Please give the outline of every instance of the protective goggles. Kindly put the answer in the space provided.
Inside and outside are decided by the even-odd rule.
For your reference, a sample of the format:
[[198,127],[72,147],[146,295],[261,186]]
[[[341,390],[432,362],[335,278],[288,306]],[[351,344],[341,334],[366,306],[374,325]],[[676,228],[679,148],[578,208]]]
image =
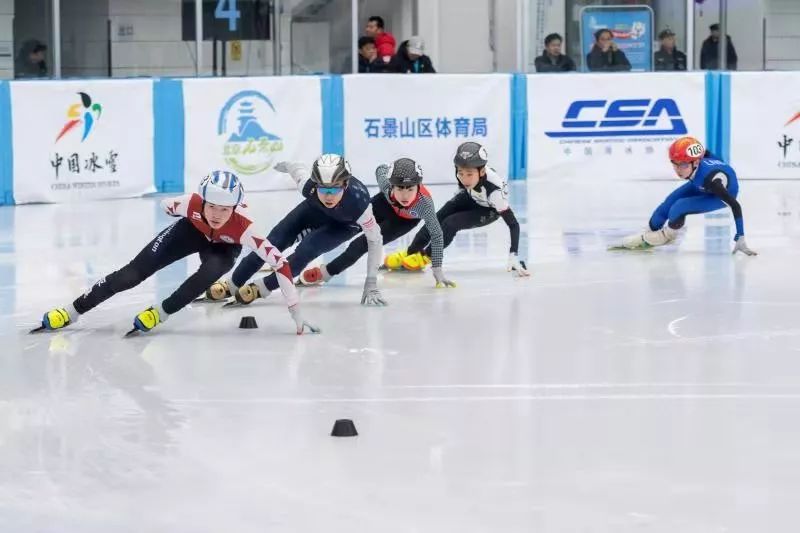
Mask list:
[[693,164],[690,162],[681,162],[672,160],[671,163],[675,166],[679,168],[687,168],[691,166]]
[[329,195],[335,195],[341,192],[344,187],[340,186],[335,186],[327,187],[317,186],[317,191],[322,194]]

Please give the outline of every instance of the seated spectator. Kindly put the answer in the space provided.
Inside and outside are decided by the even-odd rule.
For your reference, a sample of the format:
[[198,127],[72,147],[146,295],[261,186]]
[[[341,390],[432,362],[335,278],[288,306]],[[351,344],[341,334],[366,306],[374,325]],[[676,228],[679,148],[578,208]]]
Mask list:
[[537,72],[559,72],[576,71],[576,66],[573,60],[568,56],[561,53],[561,48],[563,40],[561,36],[557,33],[552,33],[547,36],[544,41],[545,49],[541,56],[535,58],[535,67]]
[[419,36],[414,36],[401,44],[396,55],[392,59],[388,66],[388,72],[405,73],[434,73],[436,72],[429,57],[424,54],[424,42]]
[[608,29],[601,29],[594,33],[595,39],[595,43],[586,58],[588,70],[593,71],[607,72],[612,71],[631,71],[631,65],[624,53],[617,46],[614,42],[612,32]]
[[35,39],[24,42],[15,59],[15,76],[17,79],[36,78],[43,78],[48,76],[47,67],[45,57],[47,46],[43,43]]
[[377,73],[386,71],[386,64],[378,57],[374,39],[371,37],[366,36],[359,38],[358,43],[359,54],[358,59],[358,73]]
[[654,70],[659,71],[685,71],[687,68],[687,58],[685,54],[677,50],[675,46],[675,35],[673,31],[669,29],[664,29],[659,34],[660,48],[654,55]]
[[388,63],[395,54],[396,41],[393,35],[385,30],[385,26],[384,19],[379,16],[371,16],[368,20],[365,30],[367,36],[373,37],[377,50],[377,55],[384,63]]
[[[719,43],[721,34],[719,24],[716,23],[709,26],[711,35],[702,43],[700,63],[701,69],[712,70],[720,70],[719,47]],[[727,47],[726,56],[727,70],[737,70],[738,57],[730,36],[726,35]]]

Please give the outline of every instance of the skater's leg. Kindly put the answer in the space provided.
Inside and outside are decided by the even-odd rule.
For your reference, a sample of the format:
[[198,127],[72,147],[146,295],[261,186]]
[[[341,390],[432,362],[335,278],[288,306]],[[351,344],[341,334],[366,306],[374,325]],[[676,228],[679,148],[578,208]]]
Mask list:
[[[308,203],[304,201],[298,205],[291,211],[272,229],[267,237],[271,244],[281,251],[290,247],[305,229],[318,227],[322,222],[322,215]],[[263,266],[264,262],[255,252],[250,252],[237,266],[231,276],[231,282],[236,287],[241,287]]]
[[650,230],[654,231],[662,228],[669,218],[669,213],[671,208],[677,201],[694,196],[698,196],[703,194],[696,190],[692,182],[688,182],[675,190],[656,208],[649,221]]
[[162,302],[161,307],[166,314],[173,314],[184,307],[201,294],[215,281],[221,277],[231,269],[240,253],[242,246],[223,243],[208,243],[207,248],[200,252],[201,263],[197,271],[187,278],[178,289]]
[[92,309],[115,294],[127,290],[136,286],[157,271],[182,258],[197,252],[208,242],[202,234],[192,226],[188,219],[181,219],[165,229],[147,245],[125,266],[101,279],[88,291],[73,302],[72,306],[78,314],[82,314]]

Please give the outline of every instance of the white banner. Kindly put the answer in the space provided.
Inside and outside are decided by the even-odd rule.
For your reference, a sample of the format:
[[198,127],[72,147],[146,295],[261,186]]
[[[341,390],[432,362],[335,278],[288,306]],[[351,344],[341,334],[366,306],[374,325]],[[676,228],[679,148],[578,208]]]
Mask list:
[[646,74],[604,73],[603,74],[543,75],[528,75],[528,173],[530,177],[569,179],[659,179],[675,177],[667,155],[669,144],[680,135],[693,135],[705,143],[705,73],[650,73]]
[[800,72],[754,72],[750,73],[731,73],[731,148],[730,159],[739,176],[750,179],[765,178],[800,179],[800,173],[800,77]]
[[153,153],[153,88],[151,80],[86,80],[49,82],[11,82],[14,194],[16,203],[53,202],[129,197],[155,192]]
[[375,184],[375,168],[382,163],[389,163],[400,157],[414,158],[422,166],[426,183],[455,183],[453,159],[458,145],[469,140],[481,143],[488,151],[490,163],[503,177],[507,177],[510,152],[510,75],[501,74],[481,75],[386,75],[369,74],[344,77],[345,113],[345,150],[355,175],[368,184]]
[[310,165],[322,152],[322,105],[320,79],[316,77],[266,77],[262,78],[191,79],[183,80],[185,112],[185,191],[194,191],[203,176],[214,170],[227,170],[236,173],[242,180],[246,191],[285,189],[293,187],[294,183],[287,175],[274,172],[273,167],[278,162],[300,160]]

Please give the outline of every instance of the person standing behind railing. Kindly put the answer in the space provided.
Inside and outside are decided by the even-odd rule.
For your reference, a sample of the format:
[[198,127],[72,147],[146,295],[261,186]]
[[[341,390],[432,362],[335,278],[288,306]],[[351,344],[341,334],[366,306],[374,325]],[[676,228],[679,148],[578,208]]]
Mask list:
[[608,29],[604,28],[595,32],[595,43],[586,58],[588,70],[593,71],[607,72],[612,71],[630,71],[632,66],[622,50],[620,50],[614,42],[612,32]]
[[687,70],[687,56],[675,48],[675,33],[669,29],[664,29],[659,34],[660,48],[654,55],[654,70],[659,71],[683,71]]
[[[701,69],[708,70],[720,70],[719,47],[719,43],[721,35],[719,24],[716,23],[709,26],[711,34],[702,44],[700,61]],[[737,70],[738,57],[730,36],[726,34],[727,55],[726,66],[727,70]]]
[[561,53],[562,39],[558,33],[551,33],[544,39],[545,49],[541,56],[535,58],[535,67],[537,72],[545,73],[575,71],[576,67],[574,61],[568,56]]

